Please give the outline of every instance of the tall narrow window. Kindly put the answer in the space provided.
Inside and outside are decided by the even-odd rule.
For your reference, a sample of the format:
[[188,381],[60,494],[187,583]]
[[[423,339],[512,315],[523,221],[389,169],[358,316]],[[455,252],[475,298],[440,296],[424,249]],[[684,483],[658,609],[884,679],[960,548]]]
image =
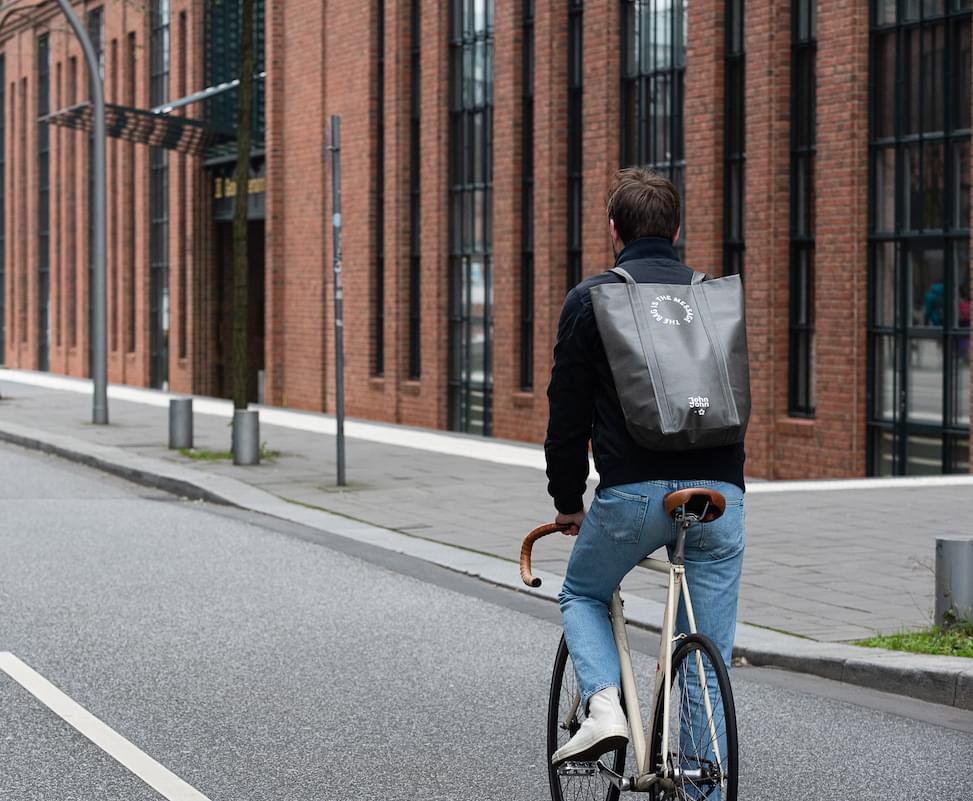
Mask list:
[[534,232],[533,228],[534,210],[534,163],[533,156],[534,134],[534,0],[523,0],[522,103],[522,172],[521,195],[521,249],[520,314],[520,386],[523,391],[533,390],[533,351],[534,329],[533,317],[534,297],[534,255],[533,250]]
[[898,2],[873,0],[871,20],[869,266],[869,337],[868,470],[875,475],[969,473],[970,405],[970,270],[971,15],[969,2]]
[[683,230],[676,249],[682,253],[686,234],[685,219],[684,88],[687,42],[687,0],[622,0],[622,65],[621,166],[638,165],[648,167],[664,175],[673,182],[683,201]]
[[[68,176],[63,207],[65,211],[65,222],[66,256],[63,267],[65,271],[66,296],[67,337],[69,348],[76,348],[78,340],[78,273],[83,267],[78,246],[79,237],[77,208],[78,200],[77,182],[73,178],[73,166],[80,155],[75,136],[69,135],[65,137],[65,157],[62,163],[62,174]],[[67,104],[74,105],[78,99],[78,57],[72,56],[68,58],[67,75]]]
[[[110,325],[110,346],[112,352],[118,352],[120,323],[119,316],[119,272],[121,243],[120,216],[119,211],[121,199],[118,189],[120,141],[113,137],[109,144],[109,167],[110,171],[108,179],[113,190],[108,196],[110,205],[109,210],[112,239],[109,246],[109,273],[110,283],[109,287],[110,309],[109,319]],[[118,86],[119,78],[118,39],[112,38],[110,50],[110,102],[119,103]]]
[[815,197],[816,88],[816,0],[792,0],[791,109],[790,212],[790,290],[789,385],[789,413],[793,416],[813,417],[815,410],[814,325]]
[[6,208],[5,191],[6,165],[5,152],[6,139],[5,134],[6,129],[5,61],[5,55],[0,52],[0,365],[5,364],[5,299],[6,245],[5,212]]
[[[188,307],[189,213],[189,200],[186,158],[180,158],[178,170],[178,209],[179,219],[178,238],[179,248],[178,271],[178,329],[179,333],[177,354],[180,360],[188,357]],[[188,93],[188,66],[189,48],[187,36],[187,11],[181,11],[179,15],[178,46],[179,65],[178,72],[178,97],[185,97]]]
[[[149,213],[150,217],[149,274],[149,308],[150,386],[165,389],[168,383],[169,294],[168,277],[169,260],[168,179],[168,159],[166,149],[154,146],[149,152],[150,182]],[[154,107],[168,101],[169,55],[169,0],[152,0],[151,14],[150,65],[150,104]]]
[[[125,184],[126,201],[124,205],[125,211],[125,294],[125,349],[129,354],[136,351],[136,307],[137,303],[136,282],[136,221],[134,196],[135,188],[135,143],[128,142],[124,144],[125,152]],[[126,37],[125,48],[125,102],[131,107],[135,107],[136,95],[136,42],[134,33],[130,32]]]
[[[37,224],[38,316],[37,320],[38,350],[38,370],[49,371],[50,335],[50,130],[47,122],[37,122],[37,172],[38,189]],[[50,113],[50,60],[49,37],[45,35],[37,39],[37,116],[42,117]]]
[[[87,24],[89,37],[98,60],[99,76],[104,79],[104,12],[103,5],[90,10],[87,15]],[[92,307],[89,299],[93,297],[94,285],[94,243],[95,237],[94,218],[92,214],[89,218],[88,233],[88,285],[89,311]],[[89,370],[93,370],[94,324],[94,316],[88,313],[88,356]],[[94,192],[94,170],[88,170],[88,193],[89,203],[93,204]],[[88,139],[88,163],[92,164],[94,160],[94,136],[91,132]],[[94,87],[89,82],[89,98],[94,98]]]
[[384,171],[384,0],[376,0],[376,46],[375,117],[374,197],[375,209],[373,279],[373,297],[372,301],[373,321],[373,348],[372,375],[382,376],[384,372]]
[[415,380],[421,377],[421,240],[420,236],[421,220],[421,77],[421,0],[411,0],[411,42],[410,152],[411,156],[410,181],[410,253],[409,280],[409,378]]
[[725,55],[725,91],[724,218],[724,274],[742,274],[745,244],[744,239],[745,97],[744,0],[727,0],[726,6]]
[[27,212],[29,208],[28,191],[28,165],[30,161],[30,152],[28,148],[28,128],[32,121],[29,116],[28,81],[27,77],[21,77],[18,93],[18,106],[20,110],[19,129],[15,123],[15,130],[19,130],[18,157],[14,159],[15,170],[19,163],[18,188],[14,209],[16,216],[17,250],[20,269],[17,272],[16,289],[17,307],[17,340],[25,347],[29,339],[28,322],[30,299],[28,293],[28,274],[29,268],[27,239],[30,234]]
[[448,288],[449,335],[448,350],[448,416],[450,429],[487,435],[492,433],[493,366],[492,361],[493,317],[492,222],[492,143],[494,1],[450,0],[449,62],[449,265]]
[[568,245],[567,256],[567,289],[569,290],[582,280],[582,206],[583,132],[582,109],[583,75],[583,0],[568,0],[567,108],[567,168],[568,188],[567,199],[568,205],[567,236]]

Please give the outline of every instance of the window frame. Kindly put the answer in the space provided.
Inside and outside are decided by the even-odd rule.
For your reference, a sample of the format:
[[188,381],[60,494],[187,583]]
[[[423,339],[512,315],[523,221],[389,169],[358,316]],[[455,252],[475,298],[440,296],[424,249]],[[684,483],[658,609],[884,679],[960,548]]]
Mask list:
[[727,0],[725,7],[724,98],[724,192],[723,237],[723,275],[743,274],[745,246],[745,173],[746,151],[745,76],[745,0]]
[[535,71],[534,0],[523,0],[522,11],[522,94],[521,209],[520,319],[519,368],[519,385],[522,392],[533,392],[534,300],[534,163],[533,155],[534,139],[534,81]]
[[[816,160],[816,107],[817,71],[816,0],[791,0],[791,107],[789,200],[790,204],[788,408],[790,417],[814,418],[816,413],[814,344],[815,216],[814,168]],[[807,164],[804,181],[811,178],[804,197],[800,197],[802,164]],[[810,99],[809,105],[801,102],[806,98]]]
[[566,292],[582,281],[583,149],[583,70],[584,66],[583,27],[584,0],[567,0],[567,153],[567,259]]
[[[969,327],[959,325],[957,270],[969,281],[969,156],[971,135],[969,98],[954,104],[953,92],[970,83],[953,81],[959,35],[966,29],[966,59],[970,57],[971,10],[952,3],[940,13],[907,16],[912,4],[871,2],[869,36],[869,86],[868,367],[866,468],[869,474],[911,475],[968,472],[970,427],[958,421],[959,392],[968,403],[969,386],[959,386],[953,367],[969,339]],[[943,299],[957,299],[957,303],[943,303],[938,323],[917,319],[912,270],[918,264],[920,282],[924,268],[934,277],[936,259],[926,255],[941,252]],[[917,369],[911,363],[924,353],[940,360],[939,383],[932,392],[941,394],[940,405],[931,415],[913,404]],[[932,154],[942,145],[942,183],[928,192],[925,150]],[[914,217],[914,186],[905,186],[910,176],[909,152],[919,149],[918,182],[923,194],[918,217]],[[924,60],[926,34],[943,27],[941,64]],[[894,75],[877,70],[890,42],[893,46]],[[919,46],[918,70],[904,58],[917,38]],[[953,150],[967,153],[962,169],[951,171]],[[893,203],[888,204],[888,190],[883,181],[891,164]],[[928,62],[942,73],[926,82]],[[924,319],[932,283],[922,294]],[[954,190],[959,188],[960,209],[954,208]],[[941,119],[922,113],[931,109],[941,112]],[[929,88],[941,90],[941,102],[937,103],[937,93]],[[938,207],[939,215],[924,216]],[[937,167],[934,154],[928,166]],[[922,99],[910,108],[911,99]]]
[[[687,53],[688,0],[672,0],[673,11],[668,28],[668,51],[661,63],[645,64],[642,54],[650,51],[653,42],[643,25],[652,15],[653,0],[621,0],[621,108],[620,163],[622,167],[637,165],[653,169],[671,180],[680,195],[682,231],[675,247],[681,259],[685,251],[686,232],[685,151],[685,80]],[[663,112],[667,106],[674,111],[665,120],[657,105],[643,109],[652,87],[661,83],[668,89],[660,95]],[[659,156],[659,135],[652,136],[653,129],[670,145],[663,158],[653,158],[653,152]],[[656,31],[664,31],[664,26],[656,25]]]
[[[493,238],[492,233],[494,0],[475,5],[465,0],[449,0],[449,49],[448,286],[447,420],[449,429],[492,436],[493,387]],[[474,15],[482,10],[481,19]]]

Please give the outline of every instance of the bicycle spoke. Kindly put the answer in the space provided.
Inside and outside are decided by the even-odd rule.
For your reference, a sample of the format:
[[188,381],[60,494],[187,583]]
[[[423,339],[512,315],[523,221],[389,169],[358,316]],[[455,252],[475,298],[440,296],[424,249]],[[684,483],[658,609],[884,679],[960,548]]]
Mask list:
[[[684,647],[674,671],[674,678],[670,690],[670,742],[663,749],[667,763],[672,767],[675,789],[667,794],[668,798],[689,801],[723,801],[728,798],[729,766],[735,763],[735,751],[731,762],[724,697],[717,676],[717,668],[710,653],[700,643],[694,642]],[[735,737],[731,746],[735,749]]]
[[[587,762],[567,762],[552,772],[552,790],[556,801],[604,801],[617,798],[617,791],[603,772],[599,769],[598,760]],[[564,745],[575,734],[584,718],[584,711],[579,708],[576,678],[570,656],[565,653],[565,662],[556,691],[556,708],[552,707],[549,714],[556,714],[553,720],[549,720],[549,727],[554,724],[554,742],[550,743],[549,754]],[[617,771],[621,769],[619,752],[612,751],[600,757],[605,765]]]

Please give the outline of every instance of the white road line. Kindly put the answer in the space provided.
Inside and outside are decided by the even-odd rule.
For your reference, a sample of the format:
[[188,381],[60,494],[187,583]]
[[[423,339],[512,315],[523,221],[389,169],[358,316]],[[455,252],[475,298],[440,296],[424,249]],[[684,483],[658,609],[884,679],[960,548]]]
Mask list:
[[[533,445],[518,445],[494,440],[412,428],[406,426],[352,420],[345,423],[345,433],[348,438],[513,466],[545,471],[546,465],[543,449]],[[765,494],[787,492],[816,492],[882,489],[910,489],[965,486],[973,487],[973,475],[943,475],[939,476],[814,480],[747,480],[748,494]],[[334,435],[337,429],[334,416],[273,407],[259,406],[261,423],[319,434]],[[93,383],[89,380],[38,372],[0,368],[0,379],[41,387],[91,395]],[[109,385],[108,398],[165,408],[172,397],[184,397],[177,394],[123,385]],[[226,400],[194,396],[194,412],[228,418],[232,417],[232,403]],[[589,460],[590,479],[599,480],[593,461]]]
[[170,801],[209,801],[211,800],[147,755],[81,706],[10,652],[0,652],[0,668],[46,706],[126,768]]

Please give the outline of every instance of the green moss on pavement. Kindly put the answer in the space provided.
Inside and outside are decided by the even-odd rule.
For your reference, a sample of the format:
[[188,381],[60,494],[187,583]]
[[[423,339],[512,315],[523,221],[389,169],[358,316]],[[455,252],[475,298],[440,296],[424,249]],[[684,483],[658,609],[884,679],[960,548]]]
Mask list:
[[941,630],[937,626],[917,631],[911,631],[888,635],[879,635],[857,642],[857,645],[918,653],[966,657],[973,658],[973,623],[962,623]]

